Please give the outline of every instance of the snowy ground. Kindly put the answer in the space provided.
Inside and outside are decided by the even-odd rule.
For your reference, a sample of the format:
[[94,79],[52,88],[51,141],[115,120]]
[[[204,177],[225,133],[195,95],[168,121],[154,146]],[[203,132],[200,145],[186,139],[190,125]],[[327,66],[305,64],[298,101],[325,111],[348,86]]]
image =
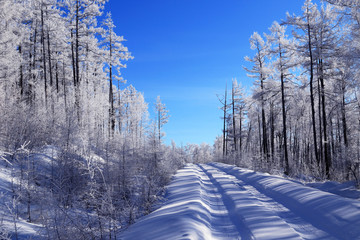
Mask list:
[[[341,186],[334,183],[322,184],[315,184],[311,187],[295,181],[242,169],[224,164],[214,163],[198,165],[189,164],[177,173],[168,187],[167,199],[161,207],[149,215],[142,218],[121,235],[120,239],[229,239],[347,239],[351,240],[360,239],[360,201],[339,196],[343,193],[355,198],[359,195],[357,191],[336,190],[334,186]],[[331,190],[337,194],[327,192],[321,190]]]
[[[353,240],[360,239],[360,191],[355,190],[352,183],[346,183],[326,182],[304,183],[267,174],[263,174],[219,163],[197,165],[189,164],[175,175],[172,182],[167,188],[166,200],[160,205],[158,209],[149,215],[144,217],[121,234],[121,239],[220,239],[349,239]],[[15,240],[14,225],[16,223],[19,239],[45,239],[40,233],[44,231],[44,227],[33,223],[29,223],[23,218],[14,219],[11,213],[16,207],[11,205],[12,195],[11,181],[17,182],[17,178],[12,178],[11,169],[3,160],[0,164],[0,232],[6,230]],[[34,156],[44,172],[48,171],[52,160],[56,155],[56,149],[48,147],[41,153]]]
[[[0,159],[0,239],[2,239],[1,233],[13,239],[45,239],[41,233],[44,232],[44,226],[34,223],[30,223],[23,217],[26,210],[24,209],[20,209],[17,199],[13,197],[13,189],[12,184],[19,184],[19,179],[15,177],[13,173],[19,170],[15,168],[2,159]],[[57,151],[54,147],[48,146],[42,152],[31,156],[36,161],[40,171],[43,173],[49,172],[51,162],[56,156]],[[33,210],[39,207],[35,205],[32,205]],[[17,237],[14,228],[16,227]],[[19,214],[15,215],[18,210]]]

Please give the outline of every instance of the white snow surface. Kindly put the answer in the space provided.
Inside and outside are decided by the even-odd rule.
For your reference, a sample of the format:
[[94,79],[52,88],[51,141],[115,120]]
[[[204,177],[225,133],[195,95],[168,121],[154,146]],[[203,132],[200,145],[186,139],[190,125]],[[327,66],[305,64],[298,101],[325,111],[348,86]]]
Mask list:
[[346,239],[353,240],[360,239],[360,201],[347,198],[304,185],[302,183],[281,177],[264,174],[228,165],[216,163],[198,165],[190,164],[177,172],[167,189],[166,201],[157,210],[142,218],[121,234],[120,239],[154,239],[158,240],[179,239],[278,239]]
[[[12,205],[12,198],[11,181],[18,182],[18,179],[13,179],[11,173],[11,166],[4,168],[3,164],[0,164],[0,231],[4,230],[8,233],[11,239],[16,239],[14,231],[14,220],[11,211],[14,211],[15,206]],[[15,220],[18,234],[17,239],[41,239],[39,232],[42,230],[43,226],[34,223],[30,223],[26,221],[27,220],[20,217]]]

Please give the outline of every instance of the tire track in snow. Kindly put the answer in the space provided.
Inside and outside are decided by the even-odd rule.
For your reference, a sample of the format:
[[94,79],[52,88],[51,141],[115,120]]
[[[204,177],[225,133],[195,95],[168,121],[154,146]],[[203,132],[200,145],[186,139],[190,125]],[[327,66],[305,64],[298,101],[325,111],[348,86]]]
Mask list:
[[210,240],[217,239],[222,240],[249,239],[272,240],[289,239],[347,239],[351,240],[360,239],[360,202],[347,200],[337,196],[317,190],[283,178],[254,172],[223,164],[215,163],[199,165],[188,164],[175,175],[167,188],[167,196],[161,207],[150,214],[142,218],[128,229],[120,234],[120,239],[165,240],[173,239],[180,240]]
[[189,164],[185,168],[178,171],[167,188],[167,199],[160,208],[148,215],[142,218],[136,223],[120,234],[120,239],[165,240],[173,239],[182,240],[233,240],[238,239],[239,235],[235,225],[233,225],[228,212],[221,198],[221,195],[216,187],[212,183],[207,175],[197,165]]
[[315,227],[309,223],[305,221],[300,217],[296,215],[287,208],[278,202],[260,192],[254,187],[237,178],[232,174],[227,172],[220,168],[216,167],[216,169],[236,178],[233,183],[240,185],[239,186],[244,189],[255,198],[260,201],[263,206],[273,212],[281,218],[292,228],[301,236],[301,238],[310,240],[312,239],[321,240],[319,239],[328,240],[335,239],[325,232]]
[[211,181],[219,190],[221,194],[225,205],[228,209],[230,218],[237,228],[242,239],[302,239],[298,233],[287,222],[265,206],[257,197],[253,195],[233,176],[226,174],[226,173],[208,165],[200,166],[209,177]]
[[318,240],[322,239],[325,240],[329,240],[334,239],[329,236],[329,234],[315,227],[298,216],[297,216],[287,208],[272,199],[261,193],[255,188],[249,185],[246,185],[243,181],[239,180],[241,185],[251,194],[256,198],[268,209],[272,211],[276,214],[281,218],[300,235],[303,239],[314,240]]
[[236,225],[234,225],[229,217],[229,212],[225,205],[221,196],[222,196],[217,187],[213,185],[208,175],[203,171],[201,167],[197,165],[198,166],[194,166],[198,172],[198,178],[201,184],[201,192],[200,197],[202,202],[207,205],[208,213],[208,219],[207,217],[208,227],[211,232],[211,239],[217,239],[222,240],[226,239],[233,240],[237,239],[238,233]]
[[360,205],[359,201],[346,199],[332,194],[308,187],[302,185],[293,181],[278,177],[242,169],[232,166],[223,164],[214,163],[209,164],[216,169],[236,178],[237,180],[242,181],[245,187],[259,199],[266,203],[268,207],[274,211],[292,226],[305,239],[360,239]]
[[218,190],[221,195],[221,198],[224,205],[227,209],[228,215],[232,223],[233,223],[237,230],[241,239],[254,239],[254,237],[252,233],[248,227],[245,223],[243,218],[238,214],[237,213],[235,204],[231,197],[226,194],[225,190],[218,181],[214,178],[212,174],[207,171],[203,166],[199,165],[199,166],[202,170],[208,177],[212,183]]

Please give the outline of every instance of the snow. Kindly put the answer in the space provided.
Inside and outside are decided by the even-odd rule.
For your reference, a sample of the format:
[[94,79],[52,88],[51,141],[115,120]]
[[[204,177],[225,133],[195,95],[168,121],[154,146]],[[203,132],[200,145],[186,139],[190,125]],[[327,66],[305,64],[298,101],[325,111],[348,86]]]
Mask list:
[[[5,167],[4,168],[3,161],[0,165],[0,226],[8,231],[13,239],[16,239],[14,231],[14,223],[13,216],[11,211],[14,211],[14,207],[17,207],[12,205],[12,192],[11,183],[12,179],[11,172],[11,166]],[[29,238],[34,239],[40,239],[39,234],[43,226],[34,223],[30,223],[20,217],[18,217],[15,222],[16,224],[18,234],[17,239],[27,239]],[[13,179],[14,182],[17,182],[17,179]]]
[[[360,192],[355,190],[352,183],[320,182],[304,183],[279,176],[270,175],[219,163],[209,164],[189,164],[175,174],[166,191],[163,202],[159,204],[158,209],[148,215],[141,218],[134,224],[120,234],[120,239],[225,239],[331,239],[360,239]],[[5,166],[6,162],[0,162],[0,226],[10,232],[14,233],[14,224],[11,212],[11,201],[12,197],[11,186],[11,166]],[[19,239],[42,239],[43,226],[28,222],[20,217],[16,221]],[[57,156],[57,151],[49,147],[40,154],[32,155],[40,162],[43,170],[49,168],[52,162]],[[92,161],[100,164],[103,160],[94,155]]]
[[360,200],[360,191],[357,191],[355,185],[356,185],[355,181],[350,181],[342,183],[340,183],[332,181],[327,181],[325,182],[314,182],[306,183],[306,185],[317,189],[335,194],[343,197]]
[[[160,208],[141,219],[122,233],[120,239],[352,239],[360,239],[360,202],[308,186],[296,181],[243,169],[228,165],[217,163],[199,165],[189,164],[183,169],[177,172],[167,190],[166,200]],[[326,185],[320,184],[325,191]],[[343,191],[337,191],[339,195]]]
[[[4,231],[10,235],[12,239],[16,239],[15,232],[14,218],[16,210],[17,210],[19,214],[15,220],[17,231],[17,239],[47,239],[44,235],[46,232],[46,226],[36,223],[38,217],[38,213],[41,208],[38,201],[31,204],[33,222],[28,222],[26,218],[26,210],[24,206],[19,204],[18,199],[13,199],[13,184],[19,184],[20,182],[19,176],[13,173],[20,171],[18,166],[10,163],[0,158],[0,240],[1,238],[1,231]],[[36,162],[36,171],[39,173],[38,178],[38,182],[43,178],[50,177],[52,166],[57,160],[61,153],[61,149],[55,146],[47,145],[42,148],[38,151],[29,154],[31,161]],[[105,160],[96,154],[91,154],[88,160],[87,164],[95,166],[101,165],[105,163]],[[86,213],[82,213],[84,217],[87,217]],[[72,211],[80,211],[79,209],[75,209]],[[78,215],[82,215],[81,211]],[[47,214],[51,214],[48,211]]]

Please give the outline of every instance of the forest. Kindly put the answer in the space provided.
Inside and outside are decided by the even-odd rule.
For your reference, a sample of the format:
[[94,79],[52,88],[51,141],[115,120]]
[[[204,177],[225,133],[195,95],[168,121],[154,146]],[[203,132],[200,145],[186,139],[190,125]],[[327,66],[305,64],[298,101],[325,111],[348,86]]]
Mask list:
[[219,98],[221,105],[223,124],[223,134],[215,140],[215,159],[221,159],[225,162],[237,164],[241,166],[269,172],[295,176],[311,176],[317,179],[329,179],[341,181],[352,180],[359,182],[360,146],[360,130],[359,63],[358,59],[360,47],[359,23],[360,15],[360,1],[336,0],[321,2],[320,6],[308,0],[303,4],[301,16],[287,13],[286,19],[279,23],[275,21],[269,28],[269,32],[262,34],[254,32],[250,39],[250,44],[254,56],[244,57],[252,66],[243,68],[254,81],[251,93],[247,94],[241,84],[233,79],[231,91],[227,91]]
[[[215,139],[214,146],[189,144],[179,147],[173,142],[170,146],[164,143],[164,126],[170,119],[169,111],[159,96],[151,106],[145,101],[144,94],[131,85],[126,85],[121,73],[133,56],[126,46],[126,39],[118,33],[111,14],[104,11],[107,0],[6,0],[0,2],[0,174],[7,172],[10,176],[8,194],[1,190],[0,195],[0,238],[20,239],[17,224],[21,219],[40,226],[41,235],[48,239],[116,239],[118,234],[138,218],[151,212],[154,203],[161,201],[165,186],[175,172],[186,164],[219,161],[260,171],[296,177],[343,181],[352,180],[359,182],[360,142],[359,56],[360,52],[360,0],[329,0],[319,6],[308,0],[304,3],[302,15],[287,15],[283,22],[274,22],[266,34],[254,33],[250,38],[250,46],[254,54],[245,58],[251,66],[243,68],[255,83],[249,93],[234,79],[230,90],[219,96],[223,119],[222,134]],[[13,229],[10,234],[2,221],[10,216]]]

